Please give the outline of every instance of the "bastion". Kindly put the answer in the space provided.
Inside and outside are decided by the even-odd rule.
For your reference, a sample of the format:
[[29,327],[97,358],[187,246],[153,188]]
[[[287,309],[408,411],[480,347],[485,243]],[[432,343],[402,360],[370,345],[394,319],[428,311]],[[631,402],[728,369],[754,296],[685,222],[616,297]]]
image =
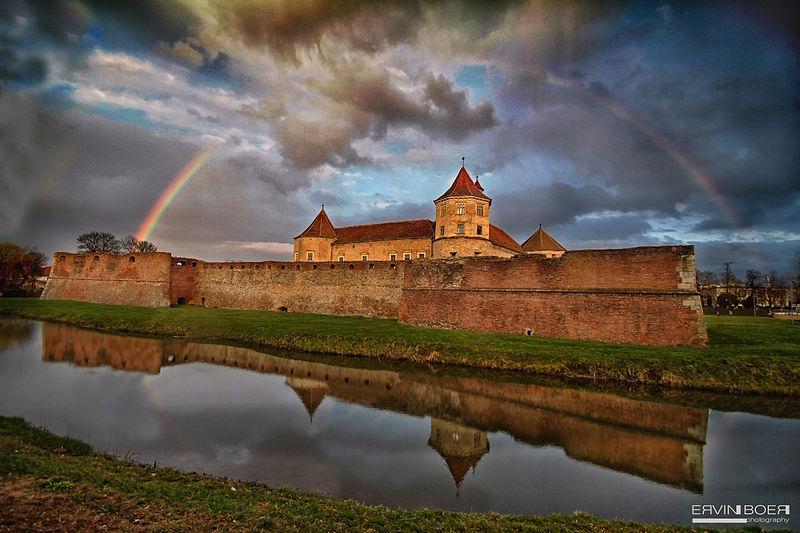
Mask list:
[[513,257],[472,257],[445,259],[426,258],[397,261],[265,262],[210,262],[188,258],[175,258],[166,252],[123,255],[55,253],[52,273],[41,298],[151,307],[188,304],[209,307],[390,318],[413,325],[619,343],[700,346],[708,344],[700,298],[696,285],[693,246],[664,246],[621,249],[568,251],[557,257],[524,254]]

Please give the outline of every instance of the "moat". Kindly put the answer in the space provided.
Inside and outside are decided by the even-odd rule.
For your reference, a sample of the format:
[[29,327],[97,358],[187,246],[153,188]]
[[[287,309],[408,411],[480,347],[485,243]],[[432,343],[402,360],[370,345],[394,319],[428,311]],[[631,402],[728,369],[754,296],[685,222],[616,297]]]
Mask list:
[[599,517],[654,522],[690,523],[692,504],[762,503],[800,505],[800,413],[782,418],[712,409],[696,404],[669,403],[577,389],[396,368],[351,368],[352,360],[318,362],[288,359],[240,347],[103,334],[62,325],[16,320],[0,321],[0,415],[22,417],[34,424],[89,442],[95,449],[147,463],[308,490],[393,507],[536,514],[587,512]]

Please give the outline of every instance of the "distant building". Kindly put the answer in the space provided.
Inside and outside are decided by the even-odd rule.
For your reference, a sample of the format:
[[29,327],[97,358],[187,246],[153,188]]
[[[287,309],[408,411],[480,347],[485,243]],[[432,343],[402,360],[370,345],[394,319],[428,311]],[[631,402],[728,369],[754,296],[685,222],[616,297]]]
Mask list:
[[450,188],[433,202],[435,206],[435,220],[412,220],[342,227],[334,227],[323,207],[308,227],[294,239],[294,261],[314,262],[339,261],[393,261],[416,259],[480,256],[509,257],[524,253],[540,254],[549,257],[560,257],[567,250],[540,227],[522,247],[502,229],[490,223],[491,199],[485,193],[478,179],[473,181],[463,165]]

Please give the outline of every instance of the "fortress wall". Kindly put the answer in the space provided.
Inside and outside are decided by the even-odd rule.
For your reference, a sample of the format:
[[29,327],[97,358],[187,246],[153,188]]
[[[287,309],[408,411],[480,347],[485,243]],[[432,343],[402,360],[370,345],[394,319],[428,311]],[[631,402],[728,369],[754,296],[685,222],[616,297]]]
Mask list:
[[170,254],[158,252],[117,255],[99,253],[93,254],[74,254],[58,251],[54,256],[52,269],[42,296],[43,299],[67,300],[146,307],[169,307],[170,281]]
[[396,263],[355,261],[345,262],[310,263],[306,262],[216,263],[203,263],[196,273],[195,301],[208,307],[279,310],[336,315],[397,317],[406,264],[402,261]]
[[401,321],[417,325],[526,334],[571,339],[654,345],[706,345],[707,338],[699,295],[696,291],[694,253],[692,246],[650,247],[615,250],[590,250],[567,252],[561,258],[549,259],[533,255],[506,259],[484,258],[467,258],[459,260],[416,262],[407,267],[399,317]]

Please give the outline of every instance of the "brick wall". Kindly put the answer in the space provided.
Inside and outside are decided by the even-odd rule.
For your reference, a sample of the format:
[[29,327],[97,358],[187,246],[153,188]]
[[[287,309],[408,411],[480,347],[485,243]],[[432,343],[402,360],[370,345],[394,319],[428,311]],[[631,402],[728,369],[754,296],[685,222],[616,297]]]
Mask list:
[[302,263],[286,262],[237,263],[203,263],[196,273],[195,302],[210,307],[279,310],[337,315],[397,317],[404,277],[405,262],[355,262]]
[[615,250],[589,250],[568,252],[560,258],[549,259],[538,256],[520,256],[512,259],[478,258],[444,261],[415,262],[407,268],[399,316],[402,322],[429,326],[504,332],[562,338],[624,343],[663,345],[705,345],[707,339],[700,301],[694,281],[694,252],[691,246],[649,247]]
[[197,270],[202,268],[204,262],[193,259],[179,258],[172,258],[170,272],[170,302],[172,305],[183,304],[198,304],[195,297],[196,275]]
[[76,254],[57,252],[54,257],[52,270],[42,295],[42,299],[72,300],[101,303],[147,307],[162,307],[169,306],[170,286],[170,254],[158,252],[154,253],[139,253],[119,256],[108,254]]

